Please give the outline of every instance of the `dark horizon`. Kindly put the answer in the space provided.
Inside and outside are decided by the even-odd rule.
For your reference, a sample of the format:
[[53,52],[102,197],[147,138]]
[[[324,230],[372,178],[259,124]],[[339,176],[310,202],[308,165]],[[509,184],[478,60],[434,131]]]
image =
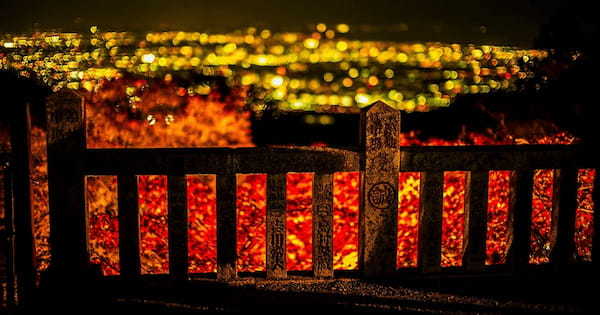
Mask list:
[[[101,30],[112,31],[187,30],[214,31],[228,31],[247,26],[267,27],[271,29],[297,31],[308,30],[309,25],[323,22],[327,24],[347,23],[354,27],[356,36],[360,25],[376,25],[381,29],[366,35],[375,39],[486,43],[527,47],[533,47],[541,29],[567,6],[574,12],[586,14],[584,8],[576,8],[560,0],[541,1],[537,0],[518,1],[514,0],[488,2],[484,4],[474,0],[455,2],[430,0],[410,1],[379,0],[363,1],[319,1],[311,0],[288,2],[273,0],[251,1],[234,0],[218,2],[184,0],[180,1],[140,0],[119,1],[115,0],[93,1],[81,1],[65,0],[58,3],[38,0],[4,0],[0,5],[0,32],[29,32],[37,30],[84,31],[91,25],[98,25]],[[392,30],[391,26],[405,24],[409,30]]]

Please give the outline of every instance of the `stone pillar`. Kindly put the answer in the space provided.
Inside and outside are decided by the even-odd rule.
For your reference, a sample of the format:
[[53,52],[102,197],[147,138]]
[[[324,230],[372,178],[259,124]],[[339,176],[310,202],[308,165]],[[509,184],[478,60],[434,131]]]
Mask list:
[[361,113],[361,145],[363,152],[361,159],[361,198],[360,221],[360,250],[362,269],[366,277],[380,277],[395,271],[396,263],[396,247],[398,195],[398,178],[400,167],[399,137],[400,133],[400,112],[379,101],[368,107],[363,109]]

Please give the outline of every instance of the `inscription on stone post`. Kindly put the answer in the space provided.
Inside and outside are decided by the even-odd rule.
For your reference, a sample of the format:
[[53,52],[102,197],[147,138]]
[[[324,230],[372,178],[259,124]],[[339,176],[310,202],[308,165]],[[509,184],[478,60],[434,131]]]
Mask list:
[[50,226],[51,233],[50,239],[53,262],[52,268],[69,270],[70,274],[74,274],[80,266],[88,266],[89,258],[87,236],[88,238],[85,202],[83,167],[83,154],[86,147],[85,141],[83,107],[83,98],[73,91],[63,90],[49,96],[46,101],[47,119],[48,184],[51,188],[49,192]]
[[75,135],[77,141],[85,143],[85,139],[83,135],[84,130],[82,113],[83,109],[83,98],[74,92],[68,91],[60,91],[47,99],[48,104],[46,107],[49,129],[47,135],[48,145],[52,145],[71,138]]
[[361,166],[362,175],[361,218],[361,263],[366,276],[376,277],[385,275],[395,271],[396,255],[396,242],[398,195],[398,175],[400,168],[399,136],[400,128],[400,112],[380,101],[366,108],[361,113],[361,137],[364,153]]
[[320,278],[326,278],[333,277],[333,244],[332,240],[333,222],[333,186],[333,174],[315,174],[313,183],[313,237],[314,241],[313,248],[313,268],[314,276]]
[[286,174],[269,174],[267,182],[267,248],[267,256],[266,260],[267,266],[267,278],[287,278],[286,267],[286,243],[285,214],[286,198],[285,194],[286,184]]

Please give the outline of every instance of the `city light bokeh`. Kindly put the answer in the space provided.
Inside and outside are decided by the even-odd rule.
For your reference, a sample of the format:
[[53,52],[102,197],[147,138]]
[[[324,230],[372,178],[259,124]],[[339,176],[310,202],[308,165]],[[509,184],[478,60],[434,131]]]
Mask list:
[[[254,91],[253,110],[259,111],[269,104],[282,111],[297,111],[356,112],[360,108],[379,100],[405,112],[424,111],[449,105],[458,94],[486,94],[498,91],[518,91],[526,81],[544,82],[550,78],[535,71],[541,62],[551,57],[549,51],[500,46],[433,42],[399,42],[354,39],[349,24],[328,25],[320,23],[310,32],[279,32],[252,27],[227,33],[186,32],[181,31],[137,33],[127,32],[103,32],[93,25],[87,33],[58,33],[40,32],[24,35],[0,34],[0,69],[14,69],[24,76],[36,77],[55,90],[63,88],[94,90],[102,80],[112,79],[134,74],[138,76],[169,79],[171,74],[187,71],[207,76],[224,77],[229,86],[252,86]],[[191,95],[210,93],[210,86],[191,83],[185,92]]]

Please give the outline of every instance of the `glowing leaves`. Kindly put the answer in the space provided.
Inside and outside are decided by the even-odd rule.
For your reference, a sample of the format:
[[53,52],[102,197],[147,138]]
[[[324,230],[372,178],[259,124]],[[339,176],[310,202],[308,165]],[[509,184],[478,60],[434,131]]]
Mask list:
[[265,271],[266,243],[266,174],[239,174],[237,177],[237,193],[236,203],[237,209],[237,246],[238,260],[237,265],[238,271],[246,272]]
[[535,170],[534,177],[532,203],[531,233],[530,240],[530,253],[529,262],[533,264],[538,264],[550,262],[550,255],[553,243],[552,235],[553,223],[553,210],[554,180],[554,171],[550,169]]
[[510,183],[512,171],[489,171],[488,194],[487,225],[486,250],[486,265],[498,264],[502,264],[506,263],[506,258],[508,251],[510,236],[509,215],[510,197],[511,187]]
[[90,262],[99,264],[104,275],[117,275],[120,273],[119,256],[119,234],[117,196],[117,176],[88,176],[86,179],[86,206],[88,213]]
[[577,204],[575,223],[575,242],[576,252],[575,254],[578,259],[584,261],[591,261],[592,257],[592,237],[594,234],[593,222],[594,210],[595,205],[592,196],[593,190],[598,188],[593,186],[597,176],[596,169],[581,169],[578,173]]
[[286,195],[287,199],[286,221],[287,237],[287,270],[311,270],[312,266],[312,203],[313,175],[309,173],[291,173],[287,175]]
[[465,225],[465,189],[467,172],[444,172],[444,179],[443,205],[442,216],[442,254],[441,264],[443,267],[456,266],[461,266],[464,249]]
[[216,204],[216,183],[214,175],[186,175],[187,187],[188,219],[188,273],[204,273],[217,272],[216,262],[217,239],[216,232],[217,225]]
[[140,254],[141,270],[142,274],[164,274],[169,272],[168,246],[167,205],[167,176],[148,175],[148,176],[138,176],[138,187],[140,222],[139,220],[140,248]]
[[419,215],[420,193],[419,189],[420,183],[420,173],[416,172],[402,172],[399,177],[399,200],[398,219],[397,242],[397,268],[416,267],[418,262],[417,258],[418,250],[418,235]]
[[333,223],[334,269],[339,270],[352,270],[358,268],[358,229],[359,225],[358,221],[359,215],[359,182],[360,176],[358,172],[334,173],[333,196],[334,194],[334,207],[333,212],[334,218]]

